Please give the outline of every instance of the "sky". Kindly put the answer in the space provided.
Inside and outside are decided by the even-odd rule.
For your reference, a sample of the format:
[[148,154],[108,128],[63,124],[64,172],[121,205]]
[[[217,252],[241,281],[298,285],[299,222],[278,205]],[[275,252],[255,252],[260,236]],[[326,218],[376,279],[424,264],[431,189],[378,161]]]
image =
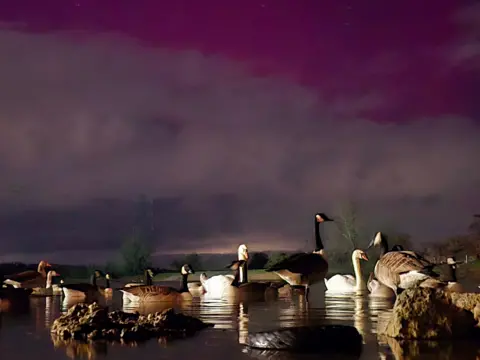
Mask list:
[[[248,243],[253,250],[311,248],[313,214],[319,210],[337,217],[344,203],[356,201],[363,227],[369,231],[391,229],[411,234],[417,244],[464,232],[478,208],[480,193],[480,169],[477,162],[480,149],[480,7],[477,1],[437,0],[435,4],[410,0],[395,3],[373,0],[365,4],[341,0],[177,1],[173,2],[110,0],[0,0],[0,232],[4,256],[21,258],[30,253],[91,252],[115,251],[121,242],[132,199],[143,193],[155,201],[155,222],[161,233],[155,244],[158,253],[182,251],[234,251],[239,242]],[[118,202],[112,205],[98,200],[111,198]],[[336,246],[326,236],[326,248]]]

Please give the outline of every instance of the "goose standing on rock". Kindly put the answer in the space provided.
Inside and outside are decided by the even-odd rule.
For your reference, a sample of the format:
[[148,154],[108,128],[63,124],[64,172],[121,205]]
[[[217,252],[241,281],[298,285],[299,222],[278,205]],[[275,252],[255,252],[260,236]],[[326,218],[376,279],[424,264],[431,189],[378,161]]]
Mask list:
[[287,282],[292,286],[298,286],[300,285],[305,287],[305,299],[308,300],[309,290],[309,286],[319,282],[323,280],[328,271],[328,264],[320,234],[320,224],[329,221],[334,221],[323,213],[317,213],[314,218],[315,224],[315,250],[311,253],[300,253],[294,254],[267,269],[268,272],[275,272],[281,278]]
[[325,293],[326,295],[331,294],[337,294],[359,292],[367,292],[367,285],[363,276],[360,260],[368,261],[368,257],[364,251],[359,249],[357,249],[352,252],[352,260],[355,276],[349,275],[341,275],[339,274],[335,275],[329,279],[324,278],[325,285],[327,289]]
[[374,273],[376,278],[383,284],[391,288],[397,296],[405,289],[418,285],[423,281],[439,277],[433,270],[434,265],[428,261],[419,254],[413,251],[388,251],[388,244],[386,238],[381,232],[377,232],[367,248],[380,247],[380,257],[375,266]]
[[133,286],[121,289],[120,290],[123,294],[123,298],[124,302],[140,303],[155,302],[169,302],[189,300],[192,300],[192,295],[188,290],[188,275],[195,273],[193,269],[189,264],[182,265],[181,271],[182,279],[180,288],[176,289],[168,286],[148,285]]
[[15,274],[5,276],[3,283],[12,286],[16,288],[33,288],[46,286],[45,285],[47,275],[47,271],[51,268],[51,264],[43,260],[38,263],[37,271],[31,270],[26,271]]
[[104,295],[104,289],[103,289],[97,285],[97,279],[104,276],[103,272],[99,270],[95,270],[92,274],[90,283],[80,283],[60,284],[59,287],[61,287],[65,298],[64,299],[65,302],[69,302],[69,300],[78,300],[89,299],[94,300]]

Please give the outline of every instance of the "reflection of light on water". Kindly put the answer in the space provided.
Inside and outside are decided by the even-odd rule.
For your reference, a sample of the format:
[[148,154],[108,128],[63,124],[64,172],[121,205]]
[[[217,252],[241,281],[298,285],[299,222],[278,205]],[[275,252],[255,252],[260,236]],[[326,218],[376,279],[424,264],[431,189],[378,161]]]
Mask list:
[[[391,300],[379,298],[370,298],[369,303],[370,319],[372,323],[376,325],[381,322],[388,321],[389,318],[392,312],[393,305],[393,301]],[[372,334],[376,334],[377,330],[377,326],[372,326]]]
[[107,351],[108,347],[106,342],[98,342],[86,343],[73,340],[62,340],[57,336],[51,333],[51,339],[55,349],[64,349],[66,356],[74,360],[79,359],[86,359],[91,360],[95,359],[99,355],[107,356]]
[[246,305],[242,303],[239,304],[238,329],[239,335],[238,340],[240,344],[245,344],[247,343],[248,335],[248,320],[249,322],[248,313],[248,305]]
[[200,303],[200,309],[198,317],[203,321],[215,324],[215,329],[233,329],[233,324],[232,319],[238,308],[238,303],[230,301],[223,299],[207,299],[201,298]]
[[355,303],[353,295],[338,295],[336,296],[329,296],[325,298],[325,317],[327,320],[342,321],[350,321],[354,317],[355,311]]

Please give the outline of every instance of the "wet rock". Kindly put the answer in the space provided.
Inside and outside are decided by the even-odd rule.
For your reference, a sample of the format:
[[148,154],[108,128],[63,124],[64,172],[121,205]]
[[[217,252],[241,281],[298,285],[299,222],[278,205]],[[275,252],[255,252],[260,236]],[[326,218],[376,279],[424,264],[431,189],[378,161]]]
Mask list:
[[171,338],[178,338],[192,335],[197,331],[214,325],[205,323],[199,319],[182,314],[170,309],[145,316],[140,315],[136,313],[131,314],[120,311],[109,312],[104,308],[95,303],[90,305],[82,304],[77,304],[73,306],[63,315],[55,320],[51,328],[52,333],[65,340],[71,338],[77,340],[97,340],[102,339],[128,342],[133,341],[138,342],[161,336]]
[[391,315],[387,321],[383,322],[379,322],[378,334],[400,339],[421,339],[428,340],[439,339],[462,338],[471,336],[474,332],[475,321],[472,312],[466,310],[456,305],[452,298],[452,293],[432,288],[415,287],[404,291],[397,298]]
[[251,333],[248,336],[247,345],[251,348],[255,349],[279,351],[288,351],[306,353],[320,353],[360,355],[362,350],[363,343],[363,339],[355,327],[339,325],[323,325],[325,326],[302,327],[286,328],[270,331]]

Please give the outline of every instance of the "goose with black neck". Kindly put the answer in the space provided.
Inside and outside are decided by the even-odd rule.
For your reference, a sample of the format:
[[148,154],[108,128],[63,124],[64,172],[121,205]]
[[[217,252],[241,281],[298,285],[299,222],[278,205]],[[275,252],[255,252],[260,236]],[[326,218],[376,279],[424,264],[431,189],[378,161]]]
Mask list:
[[316,213],[314,218],[315,226],[315,250],[311,253],[298,253],[294,254],[266,269],[266,271],[273,272],[292,286],[303,286],[305,289],[305,298],[308,302],[309,286],[317,283],[323,281],[328,271],[328,264],[323,244],[320,233],[320,224],[333,220],[323,213]]

